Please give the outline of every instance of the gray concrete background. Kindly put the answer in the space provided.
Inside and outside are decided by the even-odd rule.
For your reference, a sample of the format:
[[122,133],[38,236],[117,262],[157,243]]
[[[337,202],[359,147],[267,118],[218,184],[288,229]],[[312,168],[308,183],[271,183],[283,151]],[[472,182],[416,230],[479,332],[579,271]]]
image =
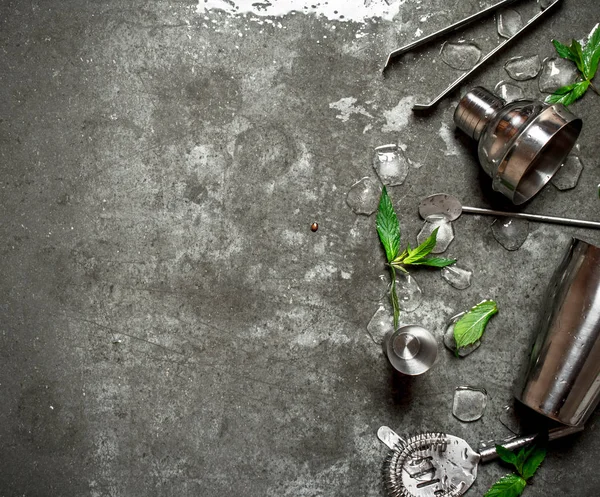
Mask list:
[[[390,142],[403,144],[413,165],[404,186],[390,188],[406,240],[414,242],[421,225],[416,208],[421,197],[440,191],[452,192],[470,204],[502,206],[476,162],[471,146],[454,132],[450,117],[459,95],[475,83],[490,87],[507,77],[501,65],[513,55],[553,55],[552,39],[584,38],[600,18],[597,0],[565,0],[560,11],[526,36],[427,117],[413,117],[409,104],[435,95],[460,73],[440,62],[437,43],[395,65],[385,80],[379,72],[387,51],[413,39],[417,27],[426,34],[493,2],[449,0],[404,1],[396,20],[354,23],[295,13],[266,23],[213,10],[201,15],[193,1],[4,1],[0,3],[0,156],[1,180],[0,489],[1,496],[381,496],[380,468],[386,452],[374,435],[382,423],[404,433],[441,429],[471,441],[509,435],[498,419],[526,353],[546,284],[572,234],[600,244],[598,232],[532,223],[529,238],[519,251],[508,252],[493,239],[488,218],[465,216],[455,223],[456,238],[448,251],[475,272],[472,286],[464,291],[453,290],[434,270],[414,272],[426,295],[422,307],[400,318],[432,329],[440,342],[445,319],[485,298],[496,298],[501,312],[491,322],[480,350],[460,361],[441,347],[439,363],[426,375],[409,382],[396,377],[365,329],[378,304],[365,298],[364,288],[385,269],[373,217],[355,216],[345,203],[346,191],[361,176],[376,177],[370,165],[374,147]],[[599,496],[600,435],[595,415],[583,434],[555,445],[525,496]],[[576,189],[564,193],[549,185],[525,210],[597,220],[599,97],[591,92],[571,108],[585,120],[579,152],[586,167]],[[484,418],[464,425],[450,414],[454,387],[470,384],[486,388],[490,397]],[[499,41],[492,19],[463,32],[487,50]],[[509,468],[493,463],[483,467],[470,495],[480,495]],[[535,80],[523,83],[528,96],[540,98]],[[530,2],[521,8],[524,17],[538,9]]]

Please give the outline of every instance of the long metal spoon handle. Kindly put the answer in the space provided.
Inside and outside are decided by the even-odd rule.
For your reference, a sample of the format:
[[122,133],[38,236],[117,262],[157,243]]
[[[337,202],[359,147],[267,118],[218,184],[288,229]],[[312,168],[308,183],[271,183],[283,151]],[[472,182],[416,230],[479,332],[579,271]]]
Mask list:
[[552,216],[514,212],[505,212],[482,208],[475,207],[463,206],[461,211],[464,213],[498,216],[511,217],[541,222],[560,224],[589,228],[600,229],[600,222],[558,217]]
[[[511,451],[522,448],[532,443],[538,435],[531,435],[522,437],[505,440],[504,441],[490,442],[485,443],[485,448],[480,448],[479,452],[481,462],[487,462],[496,459],[498,455],[495,448],[496,445],[501,445]],[[583,426],[569,427],[564,426],[552,429],[548,433],[548,440],[551,441],[573,434],[580,432],[585,428]]]

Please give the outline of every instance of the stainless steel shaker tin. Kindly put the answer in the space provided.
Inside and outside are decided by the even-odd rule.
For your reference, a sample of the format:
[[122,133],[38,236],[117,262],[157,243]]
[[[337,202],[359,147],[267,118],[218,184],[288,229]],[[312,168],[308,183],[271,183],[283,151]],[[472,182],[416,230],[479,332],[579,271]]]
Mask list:
[[554,274],[549,285],[535,341],[531,351],[527,372],[515,393],[516,398],[525,405],[550,418],[567,425],[574,426],[584,423],[600,401],[600,248],[578,239],[573,239],[564,258]]

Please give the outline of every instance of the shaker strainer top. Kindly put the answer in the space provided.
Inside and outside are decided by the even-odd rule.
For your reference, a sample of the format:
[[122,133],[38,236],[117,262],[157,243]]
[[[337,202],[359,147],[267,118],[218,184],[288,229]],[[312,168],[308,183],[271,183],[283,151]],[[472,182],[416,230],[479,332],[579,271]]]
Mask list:
[[[480,462],[488,462],[498,457],[494,446],[501,445],[511,451],[531,444],[536,438],[538,434],[480,444],[479,450],[475,451],[465,440],[449,434],[429,432],[416,435],[403,439],[387,426],[381,426],[377,433],[378,439],[390,449],[384,463],[383,474],[384,484],[389,497],[460,497],[474,484],[477,474],[477,469]],[[575,427],[560,427],[549,430],[546,438],[551,441],[583,430],[583,426]]]

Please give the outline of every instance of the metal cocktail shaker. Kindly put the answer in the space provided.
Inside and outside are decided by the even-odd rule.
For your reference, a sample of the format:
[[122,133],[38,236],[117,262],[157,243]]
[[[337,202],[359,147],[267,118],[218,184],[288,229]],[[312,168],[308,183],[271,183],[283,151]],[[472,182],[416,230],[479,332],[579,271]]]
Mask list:
[[555,272],[549,285],[537,334],[531,353],[526,375],[514,394],[517,399],[534,410],[558,422],[571,426],[582,425],[600,401],[600,248],[578,239],[573,239],[563,260]]
[[507,197],[516,205],[522,204],[537,194],[558,170],[576,142],[582,127],[582,120],[573,115],[563,104],[550,105],[532,100],[522,100],[506,103],[484,88],[476,87],[467,93],[460,101],[454,113],[454,123],[478,143],[478,155],[481,166],[492,179],[492,187]]

